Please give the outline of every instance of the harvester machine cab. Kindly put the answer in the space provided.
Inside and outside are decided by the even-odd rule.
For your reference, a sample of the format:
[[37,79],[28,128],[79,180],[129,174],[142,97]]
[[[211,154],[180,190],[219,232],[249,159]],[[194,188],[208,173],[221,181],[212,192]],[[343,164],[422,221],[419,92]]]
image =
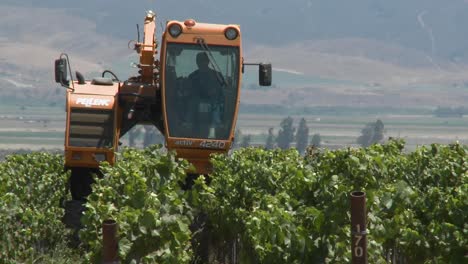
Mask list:
[[[225,153],[230,149],[234,139],[234,133],[238,112],[242,72],[244,67],[242,54],[240,26],[236,25],[227,25],[199,23],[192,19],[182,21],[168,21],[162,38],[161,53],[161,88],[162,104],[166,143],[168,149],[175,150],[178,156],[187,159],[195,166],[197,174],[205,174],[211,171],[209,156],[214,153]],[[271,64],[260,64],[260,85],[271,85]]]

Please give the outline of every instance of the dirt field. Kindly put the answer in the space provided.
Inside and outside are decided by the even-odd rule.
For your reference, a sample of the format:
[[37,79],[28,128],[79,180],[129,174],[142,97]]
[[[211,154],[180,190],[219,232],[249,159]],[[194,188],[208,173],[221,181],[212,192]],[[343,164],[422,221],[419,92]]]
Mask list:
[[[312,135],[316,133],[320,134],[325,145],[355,146],[357,137],[361,135],[361,130],[368,122],[374,122],[378,119],[382,120],[385,126],[385,137],[403,138],[407,143],[407,149],[413,149],[418,145],[424,145],[434,143],[452,143],[458,140],[461,143],[468,144],[468,116],[461,118],[438,118],[430,116],[412,115],[386,115],[382,116],[368,115],[366,116],[342,116],[338,117],[322,116],[305,116],[309,129],[309,134]],[[252,134],[254,135],[267,134],[268,128],[272,126],[277,134],[283,116],[262,116],[253,114],[251,115],[241,115],[238,124],[244,134]],[[302,116],[293,116],[296,127]]]

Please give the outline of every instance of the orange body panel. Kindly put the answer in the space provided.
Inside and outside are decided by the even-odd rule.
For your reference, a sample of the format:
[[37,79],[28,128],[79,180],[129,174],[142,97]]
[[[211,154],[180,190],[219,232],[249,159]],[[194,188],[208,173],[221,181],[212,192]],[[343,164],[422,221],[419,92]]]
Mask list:
[[[70,123],[71,113],[73,109],[100,110],[104,110],[111,111],[114,116],[113,128],[116,129],[114,133],[118,134],[119,132],[117,122],[118,118],[116,115],[118,106],[117,97],[119,85],[116,83],[110,86],[94,85],[87,81],[85,84],[74,84],[75,90],[67,90],[67,118],[65,136],[65,141],[64,145],[65,149],[65,167],[81,167],[98,168],[101,161],[106,161],[112,164],[115,162],[114,148],[79,147],[69,145],[70,136]],[[113,146],[118,145],[118,136],[114,138]]]
[[74,91],[70,90],[67,91],[67,94],[81,94],[100,95],[104,95],[115,96],[117,93],[119,89],[119,84],[117,83],[112,84],[114,85],[96,85],[90,84],[92,83],[88,81],[84,84],[79,84],[75,83],[74,86]]
[[188,160],[192,164],[193,164],[196,170],[191,173],[204,174],[208,174],[212,172],[212,165],[210,162],[210,156],[214,154],[223,154],[227,152],[224,150],[202,149],[173,148],[177,152],[177,156]]
[[[102,161],[106,161],[110,163],[110,164],[114,164],[115,160],[115,154],[113,149],[99,149],[95,148],[91,149],[87,148],[71,147],[65,147],[65,167],[80,167],[95,168],[99,168],[99,163]],[[99,154],[104,155],[105,159],[101,160],[98,158]],[[76,157],[80,157],[80,159],[76,161]],[[95,155],[98,154],[98,156]]]
[[152,84],[154,83],[154,77],[153,73],[154,65],[154,57],[156,53],[156,43],[154,37],[154,35],[156,28],[154,21],[155,16],[151,14],[146,16],[144,24],[144,42],[140,46],[140,64],[142,81],[143,83]]
[[[194,27],[188,27],[184,25],[184,22],[176,21],[167,21],[167,27],[174,23],[179,24],[182,28],[182,34],[175,38],[165,32],[163,38],[165,39],[162,41],[172,42],[195,43],[194,37],[203,37],[207,43],[211,44],[220,45],[236,46],[240,46],[241,42],[240,29],[238,25],[222,25],[218,24],[198,23],[196,22]],[[230,27],[235,28],[239,32],[239,36],[233,40],[228,40],[224,35],[224,31]]]
[[152,84],[148,84],[136,82],[125,82],[120,85],[119,92],[120,96],[122,94],[121,99],[125,101],[130,101],[134,102],[136,100],[138,101],[142,101],[142,99],[138,97],[130,96],[124,96],[122,95],[129,94],[138,94],[143,97],[150,98],[155,98],[157,89],[156,85]]

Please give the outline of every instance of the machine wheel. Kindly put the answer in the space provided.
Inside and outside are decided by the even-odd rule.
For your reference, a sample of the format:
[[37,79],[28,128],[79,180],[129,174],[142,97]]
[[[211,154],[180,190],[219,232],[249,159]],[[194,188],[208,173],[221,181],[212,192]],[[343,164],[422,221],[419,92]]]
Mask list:
[[86,200],[86,197],[92,192],[91,185],[94,181],[93,178],[93,174],[101,175],[98,169],[88,168],[84,168],[77,167],[71,168],[70,185],[70,190],[73,200]]
[[73,231],[69,234],[69,246],[73,248],[78,248],[80,244],[79,231],[83,226],[80,220],[82,215],[85,210],[85,201],[81,200],[70,200],[65,202],[64,209],[65,213],[62,220],[66,227]]

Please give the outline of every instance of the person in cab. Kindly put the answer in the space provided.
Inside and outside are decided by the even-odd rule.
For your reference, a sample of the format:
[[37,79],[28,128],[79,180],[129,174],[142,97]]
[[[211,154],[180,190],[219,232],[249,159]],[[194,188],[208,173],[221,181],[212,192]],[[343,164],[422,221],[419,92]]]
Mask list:
[[210,60],[206,52],[199,52],[196,57],[196,62],[198,69],[191,73],[188,78],[191,83],[192,104],[191,108],[194,125],[194,133],[200,138],[216,138],[216,129],[222,121],[222,115],[224,103],[223,83],[223,78],[222,74],[209,67]]

